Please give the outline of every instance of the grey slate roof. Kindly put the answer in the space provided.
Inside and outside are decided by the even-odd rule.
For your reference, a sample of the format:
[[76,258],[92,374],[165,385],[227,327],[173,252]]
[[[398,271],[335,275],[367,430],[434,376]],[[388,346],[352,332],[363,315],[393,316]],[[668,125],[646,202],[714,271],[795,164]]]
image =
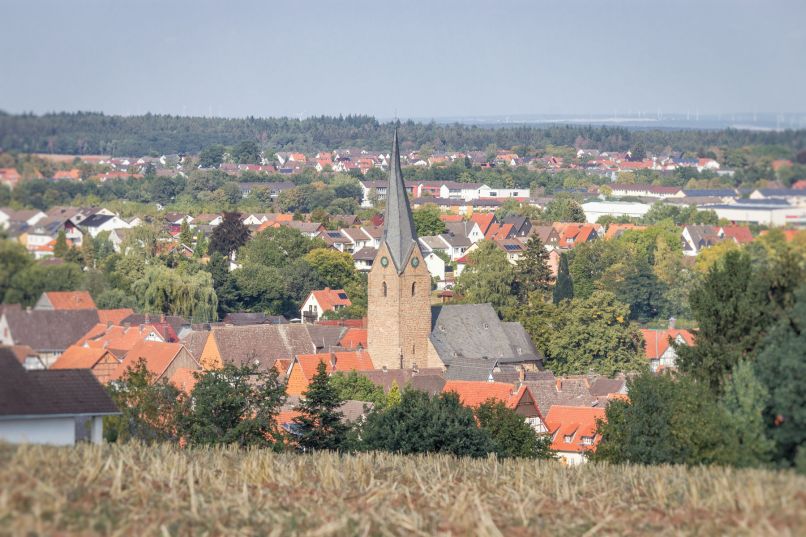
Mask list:
[[407,259],[414,248],[418,246],[417,237],[401,169],[397,129],[395,129],[391,161],[389,181],[389,187],[387,191],[384,232],[382,240],[387,244],[393,262],[399,273],[402,273]]
[[99,322],[97,310],[92,309],[80,310],[25,310],[16,305],[12,305],[4,307],[4,313],[8,324],[10,336],[14,343],[18,345],[27,345],[39,352],[61,352],[71,345]]
[[490,358],[458,356],[453,358],[448,366],[445,375],[446,380],[478,381],[485,382],[493,380],[494,374],[499,368],[498,361]]
[[80,369],[26,371],[18,361],[11,349],[7,347],[0,347],[0,419],[15,416],[73,415],[102,415],[119,413],[118,409],[90,370]]
[[441,392],[446,381],[440,368],[423,368],[418,370],[408,369],[389,369],[385,370],[381,369],[365,371],[356,371],[357,374],[365,377],[388,392],[395,384],[401,389],[407,386],[433,395]]
[[260,369],[264,370],[272,367],[277,359],[289,359],[298,354],[314,354],[337,346],[339,340],[346,330],[344,327],[321,325],[297,324],[261,324],[258,325],[213,327],[212,333],[222,359],[225,363],[234,363],[239,365],[256,362]]
[[501,323],[491,304],[458,304],[448,305],[432,306],[432,328],[430,339],[442,361],[448,366],[456,357],[475,358],[485,358],[503,363],[542,360],[524,330],[516,323]]

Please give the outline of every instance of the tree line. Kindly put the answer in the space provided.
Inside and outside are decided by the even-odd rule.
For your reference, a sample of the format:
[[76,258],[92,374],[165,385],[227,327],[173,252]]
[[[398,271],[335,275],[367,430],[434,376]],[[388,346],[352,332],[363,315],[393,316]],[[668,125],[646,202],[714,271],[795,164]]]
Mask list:
[[[163,378],[158,380],[142,360],[107,388],[121,410],[121,416],[105,418],[105,436],[108,441],[179,442],[191,446],[228,445],[308,452],[319,451],[386,451],[405,454],[442,453],[460,456],[479,457],[495,454],[499,457],[552,458],[549,437],[538,434],[518,415],[501,402],[490,400],[475,408],[463,406],[456,393],[429,394],[406,387],[393,386],[387,395],[369,380],[354,373],[328,375],[324,361],[319,363],[308,387],[293,409],[293,419],[279,419],[287,401],[285,384],[275,369],[260,371],[254,366],[227,364],[221,369],[194,373],[194,386],[187,394]],[[364,417],[348,422],[340,409],[346,399],[357,396],[365,400]]]
[[[243,141],[254,141],[274,151],[292,150],[305,152],[336,148],[357,147],[387,152],[391,139],[391,125],[369,116],[356,115],[333,117],[322,116],[303,119],[250,117],[237,119],[160,115],[118,116],[89,112],[14,115],[0,112],[0,147],[4,149],[31,152],[74,154],[110,154],[114,156],[140,156],[152,154],[197,153],[206,147],[221,144],[233,146]],[[399,126],[404,151],[425,146],[435,150],[483,150],[492,145],[502,148],[521,146],[543,148],[552,145],[625,151],[638,145],[649,150],[658,150],[669,147],[684,151],[694,151],[711,146],[735,147],[760,144],[778,145],[801,150],[804,145],[802,131],[761,132],[730,129],[718,130],[644,130],[605,126],[600,127],[571,125],[486,127],[460,124],[417,123],[408,120]]]

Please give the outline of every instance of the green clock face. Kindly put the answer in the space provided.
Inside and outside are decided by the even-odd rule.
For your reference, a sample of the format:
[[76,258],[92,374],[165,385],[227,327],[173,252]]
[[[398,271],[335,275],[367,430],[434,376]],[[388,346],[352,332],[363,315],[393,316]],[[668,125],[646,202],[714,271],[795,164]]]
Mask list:
[[419,258],[415,257],[411,259],[411,264],[415,269],[419,264]]
[[388,259],[386,256],[382,256],[381,261],[380,259],[381,264],[383,267],[387,267],[388,265]]

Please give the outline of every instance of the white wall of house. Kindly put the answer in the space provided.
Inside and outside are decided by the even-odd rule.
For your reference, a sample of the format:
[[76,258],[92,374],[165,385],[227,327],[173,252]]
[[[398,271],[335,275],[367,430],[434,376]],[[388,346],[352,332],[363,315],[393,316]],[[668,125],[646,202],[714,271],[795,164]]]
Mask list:
[[12,443],[25,443],[59,445],[75,445],[75,420],[73,416],[64,416],[66,417],[4,419],[0,421],[0,440]]
[[436,278],[440,281],[444,281],[445,277],[445,262],[433,252],[432,252],[424,256],[424,260],[427,268],[432,278]]
[[563,463],[568,465],[573,466],[584,464],[587,460],[584,454],[580,452],[570,451],[557,451],[556,454]]
[[621,216],[638,217],[642,217],[650,210],[651,206],[647,204],[632,202],[590,202],[582,204],[582,208],[585,213],[587,223],[596,223],[601,216],[612,216],[617,217]]
[[300,316],[300,320],[305,318],[305,313],[308,312],[312,313],[316,315],[316,321],[320,320],[324,312],[315,297],[313,293],[310,293],[307,299],[304,303],[301,309]]

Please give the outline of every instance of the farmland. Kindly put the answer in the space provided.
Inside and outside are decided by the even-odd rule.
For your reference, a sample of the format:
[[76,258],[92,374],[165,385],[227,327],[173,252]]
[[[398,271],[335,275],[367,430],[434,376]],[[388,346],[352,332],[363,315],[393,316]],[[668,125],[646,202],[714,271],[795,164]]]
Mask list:
[[406,535],[425,534],[528,535],[661,534],[737,534],[800,535],[806,527],[806,478],[791,473],[717,468],[654,467],[589,465],[571,469],[552,462],[476,460],[437,456],[406,457],[386,454],[341,455],[324,453],[309,456],[222,448],[185,450],[169,446],[149,447],[129,444],[64,448],[0,446],[0,535],[106,534],[139,535]]

